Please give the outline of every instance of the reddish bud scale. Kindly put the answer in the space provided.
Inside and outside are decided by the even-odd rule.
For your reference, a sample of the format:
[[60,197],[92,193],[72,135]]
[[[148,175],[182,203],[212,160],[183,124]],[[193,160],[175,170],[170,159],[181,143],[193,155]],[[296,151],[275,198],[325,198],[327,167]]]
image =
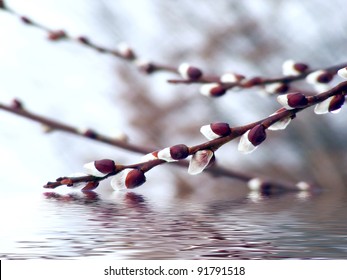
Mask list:
[[76,39],[81,43],[87,45],[91,44],[90,43],[89,39],[87,37],[83,36],[80,36]]
[[227,136],[231,134],[231,130],[228,123],[213,123],[209,125],[211,126],[210,127],[213,132],[222,137]]
[[20,18],[23,23],[28,24],[32,24],[32,21],[28,18],[24,16],[21,16]]
[[49,32],[48,37],[48,39],[54,41],[65,38],[66,36],[67,38],[67,33],[66,35],[65,31],[61,30],[56,30],[58,31],[53,31]]
[[91,181],[87,183],[85,187],[82,188],[82,190],[83,192],[88,191],[89,191],[93,190],[97,188],[99,184],[100,183],[95,181]]
[[187,71],[187,75],[191,80],[195,80],[199,79],[202,75],[202,71],[199,69],[195,67],[191,66],[189,67],[188,67]]
[[295,70],[301,73],[303,73],[307,71],[308,69],[308,65],[303,63],[295,63],[293,67],[294,67]]
[[260,125],[257,125],[250,130],[248,136],[248,140],[255,146],[257,146],[263,142],[266,138],[266,133],[265,128],[263,125],[259,124]]
[[103,160],[94,161],[94,165],[96,169],[102,173],[107,174],[111,173],[115,171],[115,164],[113,160],[107,159],[101,159]]
[[288,84],[283,83],[276,89],[276,93],[284,93],[288,92],[289,88]]
[[156,68],[154,64],[152,63],[145,63],[140,65],[138,66],[140,67],[138,67],[140,71],[146,74],[150,74],[154,72],[155,70],[156,72]]
[[217,86],[211,89],[210,92],[210,96],[213,97],[218,97],[222,96],[226,93],[226,89],[221,85],[220,85],[218,86]]
[[82,134],[89,138],[94,139],[98,138],[97,137],[97,134],[94,130],[90,129],[88,129]]
[[288,101],[288,105],[293,108],[299,108],[304,107],[308,104],[308,100],[307,100],[306,96],[300,93],[294,93],[292,94],[288,94],[287,97]]
[[17,99],[13,99],[12,101],[11,108],[17,110],[21,110],[23,109],[23,105],[21,101]]
[[320,74],[317,78],[317,82],[322,83],[329,83],[333,78],[333,74],[328,72],[327,72]]
[[180,145],[177,145],[170,147],[170,152],[172,159],[177,160],[183,159],[187,157],[189,154],[189,149],[186,145],[182,144],[178,144]]
[[125,181],[125,186],[130,189],[132,189],[138,187],[144,183],[146,182],[146,178],[143,172],[137,169],[132,169],[127,175]]
[[2,0],[0,0],[0,9],[5,9],[6,8],[5,5],[4,1]]
[[345,101],[345,95],[341,94],[334,96],[331,101],[329,105],[329,112],[334,111],[340,109],[343,105]]
[[247,88],[255,86],[262,84],[263,80],[261,77],[254,77],[250,79],[246,81],[243,85],[246,89]]

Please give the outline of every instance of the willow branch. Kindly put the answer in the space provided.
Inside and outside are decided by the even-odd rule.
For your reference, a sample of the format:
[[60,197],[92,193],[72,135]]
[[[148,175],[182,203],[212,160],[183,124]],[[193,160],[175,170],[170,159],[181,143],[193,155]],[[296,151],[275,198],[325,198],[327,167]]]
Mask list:
[[[141,154],[148,154],[156,149],[133,144],[128,142],[126,135],[125,137],[121,135],[120,140],[114,137],[110,137],[102,134],[93,129],[83,129],[55,120],[34,113],[27,110],[19,100],[15,99],[9,106],[0,102],[0,109],[16,115],[42,124],[47,132],[60,131],[106,144],[129,151]],[[252,175],[230,170],[218,166],[214,166],[206,171],[214,176],[222,176],[240,180],[246,180],[253,177]],[[182,167],[187,168],[189,164],[187,161],[180,161],[179,162],[175,162],[172,164]],[[84,178],[80,178],[76,179],[76,182],[86,182],[92,179],[89,175]]]
[[122,43],[116,48],[110,48],[100,45],[83,35],[75,37],[71,36],[65,30],[59,29],[52,29],[45,26],[26,16],[21,15],[6,5],[4,0],[0,0],[0,9],[1,9],[19,18],[23,23],[41,30],[47,33],[47,37],[50,41],[55,42],[66,40],[79,43],[100,53],[104,53],[118,58],[126,62],[134,64],[140,71],[147,74],[151,74],[159,71],[172,73],[180,75],[182,79],[169,79],[168,82],[174,84],[192,84],[197,83],[202,84],[206,84],[207,87],[201,88],[201,93],[209,96],[216,97],[224,95],[228,90],[238,88],[249,88],[261,86],[271,93],[281,94],[286,93],[291,89],[291,83],[296,81],[303,80],[313,73],[319,71],[324,71],[321,81],[325,83],[329,82],[339,69],[347,67],[347,62],[336,65],[319,69],[309,69],[307,64],[299,63],[294,63],[292,66],[294,71],[284,76],[276,78],[269,78],[256,76],[247,78],[243,75],[238,73],[227,73],[220,75],[212,75],[206,74],[199,68],[183,63],[178,66],[173,66],[166,63],[158,63],[153,61],[149,61],[138,56],[132,48],[126,44]]
[[[227,127],[219,125],[217,129],[211,130],[215,133],[228,134],[191,147],[181,144],[162,149],[158,151],[154,151],[147,156],[145,161],[129,165],[116,164],[111,160],[102,160],[91,163],[91,170],[94,169],[98,176],[93,175],[80,177],[63,177],[59,178],[54,182],[49,182],[43,187],[48,188],[55,188],[61,185],[67,185],[72,186],[76,183],[84,182],[86,183],[93,182],[93,187],[101,181],[111,176],[114,176],[126,170],[136,170],[136,173],[132,175],[125,178],[125,185],[130,188],[137,187],[145,182],[145,178],[144,174],[153,168],[160,165],[192,156],[189,169],[193,164],[200,174],[214,159],[214,154],[220,147],[233,140],[241,136],[249,142],[247,148],[252,147],[253,149],[264,141],[266,137],[266,130],[277,123],[287,119],[293,119],[299,112],[315,105],[321,104],[326,101],[330,101],[331,110],[337,110],[343,105],[347,91],[347,82],[343,82],[333,88],[316,96],[298,96],[298,93],[287,96],[288,104],[292,107],[298,107],[290,109],[282,108],[270,116],[260,120],[243,126],[235,127]],[[300,190],[307,187],[308,188],[313,186],[299,184],[295,185],[273,181],[263,180],[245,175],[238,178],[242,180],[246,181],[251,185],[257,184],[258,187],[271,188],[275,187],[290,190]],[[339,103],[333,102],[335,97],[339,97]],[[126,180],[130,177],[129,185],[126,185]],[[195,174],[196,170],[191,170],[191,174]],[[303,97],[305,101],[305,105],[303,105]],[[298,97],[302,97],[299,101]]]

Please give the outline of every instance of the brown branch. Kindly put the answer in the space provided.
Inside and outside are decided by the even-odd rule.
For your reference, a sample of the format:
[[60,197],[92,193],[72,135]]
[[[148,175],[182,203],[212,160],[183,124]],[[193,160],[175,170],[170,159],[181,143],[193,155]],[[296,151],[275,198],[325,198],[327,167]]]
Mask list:
[[217,94],[212,93],[208,96],[217,97],[222,96],[229,90],[235,88],[241,88],[245,89],[250,88],[257,86],[265,87],[267,85],[274,84],[278,84],[278,89],[269,93],[276,94],[282,94],[295,89],[291,87],[291,83],[302,80],[306,79],[308,75],[315,72],[320,70],[324,71],[324,76],[326,76],[326,80],[323,80],[322,83],[326,83],[330,81],[340,68],[341,69],[347,67],[347,63],[341,63],[336,65],[323,68],[308,70],[302,73],[297,75],[285,76],[274,78],[267,78],[258,76],[246,78],[242,75],[243,78],[238,81],[234,82],[223,82],[220,77],[216,76],[202,76],[201,78],[193,80],[189,79],[169,79],[168,82],[174,84],[217,84],[215,86]]
[[[151,74],[160,71],[183,75],[181,70],[180,72],[179,66],[174,66],[163,63],[157,63],[153,61],[148,61],[140,59],[132,48],[126,45],[123,45],[116,49],[109,48],[97,44],[85,36],[74,37],[70,35],[65,31],[60,29],[55,30],[48,28],[41,24],[26,16],[22,16],[12,9],[5,5],[5,1],[1,0],[0,5],[0,9],[10,13],[19,18],[24,23],[42,30],[47,33],[47,38],[52,41],[67,40],[73,42],[77,42],[98,52],[108,54],[133,64],[142,72],[147,74]],[[249,88],[257,86],[265,86],[271,84],[283,84],[275,93],[280,94],[288,92],[290,89],[290,83],[304,79],[310,74],[318,70],[319,69],[311,70],[305,69],[309,66],[299,63],[301,73],[297,75],[284,76],[276,78],[254,77],[250,77],[246,79],[244,75],[236,74],[238,81],[234,82],[223,82],[220,75],[211,75],[203,74],[203,71],[195,67],[191,67],[200,72],[199,76],[189,76],[183,79],[169,79],[168,82],[175,84],[192,84],[196,83],[203,84],[210,84],[215,83],[219,86],[211,96],[216,97],[224,95],[229,89],[238,88]],[[347,63],[342,63],[337,65],[320,69],[325,71],[328,76],[331,77],[336,74],[337,70],[347,67]]]
[[[194,156],[199,151],[210,151],[213,153],[225,144],[246,133],[256,128],[254,136],[248,136],[250,140],[254,145],[258,145],[265,140],[265,136],[261,141],[259,138],[264,131],[272,125],[287,118],[293,118],[298,112],[318,104],[334,96],[343,96],[343,102],[347,91],[347,82],[343,82],[333,88],[316,96],[304,97],[307,103],[306,105],[298,105],[298,108],[288,109],[282,108],[274,114],[261,120],[243,126],[235,127],[230,127],[230,134],[190,147],[183,145],[178,145],[169,147],[170,155],[160,156],[160,152],[164,152],[165,149],[152,152],[153,157],[147,161],[129,165],[120,165],[116,164],[113,172],[108,172],[102,177],[86,176],[88,177],[67,177],[59,178],[54,182],[49,182],[43,187],[48,188],[54,188],[61,185],[72,185],[77,182],[98,182],[104,179],[117,174],[126,169],[140,170],[143,174],[157,166],[171,161],[171,159],[183,159],[189,156]],[[268,180],[261,180],[261,185],[265,188],[276,188],[290,190],[300,190],[301,188],[296,185]],[[236,177],[241,180],[249,182],[255,178],[244,174],[235,173]],[[205,170],[214,170],[215,174],[220,175],[230,174],[230,171],[214,168]],[[145,182],[144,179],[139,185]],[[206,165],[210,162],[209,158]],[[343,103],[338,106],[342,107]],[[174,157],[178,154],[178,157]],[[131,187],[137,187],[137,185]]]
[[[317,70],[308,70],[303,66],[301,74],[274,78],[253,77],[247,79],[238,73],[236,82],[228,82],[222,81],[220,76],[204,75],[200,69],[187,65],[181,69],[182,65],[175,67],[159,63],[141,61],[131,48],[123,45],[117,49],[106,48],[96,44],[84,36],[74,38],[62,30],[52,30],[38,23],[27,17],[20,15],[5,5],[4,1],[0,0],[0,8],[20,18],[22,22],[47,32],[49,41],[69,40],[76,42],[102,53],[106,53],[135,64],[142,71],[149,74],[158,71],[164,71],[179,74],[185,78],[181,80],[168,80],[173,83],[202,83],[207,84],[216,83],[218,87],[211,89],[212,96],[221,96],[229,89],[236,87],[247,88],[279,83],[284,85],[277,93],[283,93],[288,91],[290,83],[307,78],[309,74],[313,73]],[[79,177],[61,177],[54,182],[50,182],[45,185],[46,188],[54,188],[61,185],[73,186],[78,183],[87,183],[85,190],[97,187],[98,182],[128,169],[137,170],[141,173],[136,173],[136,180],[129,185],[135,185],[145,180],[144,173],[157,166],[168,161],[157,157],[158,151],[134,145],[127,142],[102,135],[91,129],[82,131],[76,128],[29,112],[23,108],[18,101],[9,107],[0,103],[0,109],[10,112],[43,124],[54,130],[59,130],[105,143],[131,151],[141,153],[152,153],[154,159],[130,165],[123,165],[115,164],[113,170],[100,177],[91,175]],[[256,122],[241,127],[230,127],[230,134],[190,147],[180,145],[169,147],[170,149],[177,146],[183,146],[187,147],[187,153],[174,164],[187,167],[188,162],[180,160],[189,156],[193,157],[201,151],[210,151],[209,156],[225,144],[249,132],[249,138],[255,147],[265,140],[266,130],[272,125],[282,120],[295,117],[296,113],[324,101],[333,96],[343,96],[343,101],[346,94],[346,81],[330,90],[315,96],[304,96],[305,105],[288,109],[283,109],[268,117]],[[246,174],[231,171],[215,166],[205,170],[217,176],[227,176],[248,182],[255,178]],[[339,69],[346,67],[346,63],[322,69],[325,73],[319,78],[322,83],[329,82]],[[292,190],[301,189],[291,184],[277,182],[266,180],[262,182],[262,187],[267,188],[273,187]],[[340,98],[337,102],[338,106],[342,106]]]
[[[49,129],[49,131],[60,131],[74,135],[90,139],[91,140],[104,143],[116,147],[129,151],[142,154],[147,154],[157,149],[132,144],[123,140],[119,140],[99,133],[92,129],[80,129],[71,125],[54,120],[41,115],[36,114],[27,110],[19,100],[15,99],[10,106],[0,103],[0,109],[33,121],[40,123]],[[214,166],[206,171],[214,176],[222,176],[245,181],[255,177],[248,174],[243,174],[243,173],[226,169],[219,166]],[[79,177],[73,180],[73,183],[86,182],[96,179],[92,176],[88,176],[82,179]],[[189,164],[187,161],[180,161],[172,163],[180,167],[187,168]],[[54,187],[61,185],[62,184],[55,182],[57,183],[50,185]]]
[[17,115],[40,123],[46,126],[49,131],[57,130],[76,135],[94,140],[100,142],[104,143],[130,151],[144,154],[149,152],[154,149],[148,148],[140,147],[127,142],[123,140],[119,140],[115,138],[109,137],[99,133],[92,129],[82,129],[54,120],[48,118],[31,112],[25,109],[22,105],[20,101],[14,100],[12,105],[7,105],[0,103],[0,109],[4,110]]

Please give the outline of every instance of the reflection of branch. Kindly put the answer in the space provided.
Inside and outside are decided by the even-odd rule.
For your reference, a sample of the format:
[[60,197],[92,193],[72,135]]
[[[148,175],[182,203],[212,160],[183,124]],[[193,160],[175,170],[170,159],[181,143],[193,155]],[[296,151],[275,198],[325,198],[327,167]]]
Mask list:
[[[317,107],[321,109],[322,105],[328,101],[326,112],[338,110],[344,103],[347,92],[347,81],[346,81],[327,91],[315,96],[305,96],[299,93],[290,94],[279,100],[280,104],[285,103],[284,107],[289,107],[288,109],[282,108],[270,116],[259,121],[244,126],[236,127],[230,127],[223,123],[208,125],[209,132],[206,127],[201,130],[205,136],[213,140],[189,147],[182,144],[173,146],[157,151],[155,151],[146,156],[143,162],[129,165],[124,165],[116,164],[111,160],[104,160],[98,161],[88,164],[87,169],[90,175],[79,177],[63,177],[59,178],[54,182],[49,182],[43,187],[48,188],[53,188],[63,185],[73,186],[74,184],[83,182],[92,184],[87,185],[87,189],[96,187],[99,182],[111,176],[122,174],[122,178],[115,177],[117,182],[122,184],[128,188],[134,188],[143,184],[146,180],[145,173],[154,167],[165,163],[177,161],[192,156],[189,167],[188,172],[192,174],[196,174],[201,172],[214,160],[214,153],[222,146],[242,135],[239,146],[240,151],[251,152],[266,139],[266,130],[272,128],[277,125],[276,130],[280,122],[284,129],[290,121],[299,112],[316,104],[316,113],[320,113]],[[275,187],[295,189],[305,189],[311,186],[302,183],[295,186],[262,180],[257,178],[251,178],[248,176],[241,176],[241,180],[248,181],[251,188],[268,188]]]
[[293,63],[291,72],[285,71],[284,76],[277,78],[251,77],[247,78],[242,74],[227,73],[223,75],[207,75],[197,68],[184,63],[178,66],[173,66],[162,63],[158,63],[142,59],[127,45],[122,43],[115,49],[104,47],[92,42],[92,40],[84,36],[73,37],[63,30],[53,30],[37,22],[26,16],[22,16],[5,5],[4,0],[0,0],[0,8],[16,16],[25,24],[41,29],[47,33],[47,38],[52,41],[67,40],[79,43],[98,52],[108,54],[133,64],[141,71],[147,74],[161,71],[173,73],[181,75],[183,79],[168,79],[169,82],[175,84],[190,84],[194,83],[207,84],[206,87],[201,87],[201,93],[213,97],[218,97],[224,95],[229,89],[238,88],[249,88],[259,86],[264,87],[265,91],[278,94],[287,93],[290,89],[290,83],[304,79],[311,74],[318,71],[322,71],[320,78],[320,83],[328,83],[333,77],[339,69],[347,67],[347,63],[344,63],[318,70],[309,70],[307,65],[300,63]]

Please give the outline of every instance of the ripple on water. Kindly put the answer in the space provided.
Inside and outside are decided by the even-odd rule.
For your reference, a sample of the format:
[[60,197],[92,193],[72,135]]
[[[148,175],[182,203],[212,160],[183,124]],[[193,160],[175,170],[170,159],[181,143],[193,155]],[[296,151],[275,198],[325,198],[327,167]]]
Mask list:
[[[15,219],[7,219],[2,223],[8,230],[1,233],[2,239],[7,241],[6,246],[2,246],[0,257],[8,259],[74,259],[87,258],[140,259],[266,259],[289,258],[347,258],[347,245],[346,224],[341,222],[345,217],[333,208],[328,216],[327,209],[321,209],[326,214],[317,221],[317,207],[313,198],[302,202],[293,201],[293,197],[283,198],[271,198],[255,203],[248,199],[202,202],[183,200],[176,200],[164,205],[151,200],[145,196],[133,193],[126,193],[110,199],[101,198],[97,195],[84,196],[80,194],[57,195],[47,195],[29,211],[32,222],[18,223],[19,218],[29,219],[29,215],[16,214]],[[346,204],[337,206],[341,210],[347,203],[339,201]],[[25,207],[33,207],[26,203]],[[12,200],[12,206],[17,207]]]

